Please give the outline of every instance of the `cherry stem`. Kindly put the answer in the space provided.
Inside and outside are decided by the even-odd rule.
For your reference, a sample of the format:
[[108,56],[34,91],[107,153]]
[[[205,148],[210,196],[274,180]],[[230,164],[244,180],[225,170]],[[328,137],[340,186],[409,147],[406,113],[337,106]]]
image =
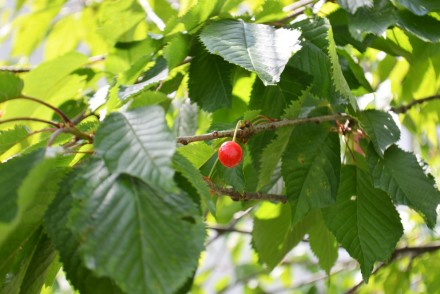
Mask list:
[[18,117],[9,119],[1,120],[0,119],[0,124],[17,121],[32,121],[44,123],[51,125],[58,129],[60,126],[59,124],[52,121],[45,120],[36,118],[24,117]]
[[17,99],[21,99],[28,100],[38,103],[47,107],[51,109],[61,117],[64,122],[69,124],[73,125],[73,122],[69,119],[67,115],[63,113],[60,109],[37,98],[36,98],[21,94],[19,97],[16,97],[9,100]]
[[239,120],[236,125],[232,140],[233,141],[235,142],[236,138],[237,132],[242,123],[242,122],[243,121]]

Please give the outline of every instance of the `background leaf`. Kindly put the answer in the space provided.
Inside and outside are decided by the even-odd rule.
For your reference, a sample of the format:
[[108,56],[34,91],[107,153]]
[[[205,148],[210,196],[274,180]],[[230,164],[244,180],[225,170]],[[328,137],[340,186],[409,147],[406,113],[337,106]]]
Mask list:
[[373,5],[373,0],[338,0],[337,3],[343,8],[352,14],[355,14],[359,7],[372,7]]
[[298,42],[300,35],[299,31],[295,30],[281,29],[275,29],[267,25],[255,24],[249,24],[242,21],[227,20],[223,20],[207,25],[202,31],[200,38],[203,43],[212,54],[218,54],[228,61],[238,65],[250,71],[255,71],[265,85],[276,84],[279,80],[281,74],[291,55],[299,49]]

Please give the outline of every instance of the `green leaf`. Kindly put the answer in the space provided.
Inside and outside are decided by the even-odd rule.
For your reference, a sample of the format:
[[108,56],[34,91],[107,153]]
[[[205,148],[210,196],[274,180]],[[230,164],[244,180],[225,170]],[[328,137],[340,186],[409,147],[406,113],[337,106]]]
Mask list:
[[337,2],[342,8],[346,10],[352,14],[355,14],[358,9],[358,8],[365,7],[372,7],[373,5],[373,0],[337,0]]
[[282,128],[276,131],[277,136],[270,144],[265,147],[261,156],[261,161],[259,177],[258,185],[257,190],[259,190],[271,181],[272,175],[284,152],[286,148],[289,141],[290,136],[294,128]]
[[349,30],[353,37],[359,40],[363,40],[368,33],[374,34],[380,36],[387,30],[387,28],[396,22],[396,17],[395,8],[390,1],[386,0],[374,0],[374,6],[366,8],[359,8],[357,12],[353,15],[349,15]]
[[435,182],[432,176],[426,174],[426,169],[421,167],[414,154],[406,152],[395,145],[391,145],[385,153],[382,160],[370,146],[367,152],[367,161],[370,167],[374,181],[374,186],[387,192],[396,203],[406,205],[412,208],[422,215],[425,221],[430,228],[434,228],[437,220],[437,214],[436,209],[440,201],[440,193],[435,185]]
[[203,177],[199,170],[185,157],[178,152],[177,151],[173,158],[173,165],[176,171],[181,173],[191,184],[196,190],[200,197],[213,215],[215,216],[215,204],[213,198],[210,193],[210,191],[207,185],[204,181],[202,177]]
[[104,162],[96,160],[91,162],[77,179],[73,192],[74,198],[73,208],[70,217],[71,228],[74,234],[81,242],[79,250],[86,267],[93,271],[98,275],[112,278],[123,291],[129,293],[173,293],[191,276],[198,262],[199,255],[203,247],[204,237],[204,225],[193,202],[187,197],[167,193],[158,187],[143,182],[138,179],[125,174],[110,174],[106,168]]
[[168,67],[170,70],[176,67],[188,56],[191,43],[192,39],[187,35],[179,33],[164,47],[163,52],[164,57],[167,61]]
[[42,234],[42,235],[39,241],[36,245],[35,251],[26,270],[26,274],[23,279],[23,282],[20,288],[20,293],[26,293],[31,294],[36,293],[40,293],[45,282],[48,271],[54,261],[56,262],[57,253],[51,241],[46,234]]
[[85,267],[82,262],[78,249],[80,244],[68,227],[69,213],[71,211],[73,199],[71,192],[76,178],[82,170],[80,169],[67,175],[62,182],[60,190],[48,209],[44,221],[44,227],[59,252],[61,262],[63,263],[63,269],[66,273],[66,277],[70,281],[74,288],[78,290],[82,293],[110,294],[123,293],[114,283],[111,279],[104,277],[97,278],[94,273]]
[[0,103],[5,101],[6,100],[17,97],[19,96],[23,88],[23,81],[17,76],[13,74],[8,72],[4,72],[0,71]]
[[252,246],[258,255],[260,263],[265,264],[271,269],[281,262],[285,255],[291,250],[303,239],[309,228],[313,225],[313,221],[307,217],[302,221],[294,225],[291,222],[291,213],[292,209],[289,204],[273,204],[265,201],[259,208],[254,218],[254,224],[252,234]]
[[440,3],[439,1],[427,0],[396,0],[397,2],[407,8],[412,12],[417,15],[424,15],[430,13],[428,12],[440,11]]
[[423,40],[427,42],[438,42],[440,39],[440,33],[438,29],[440,25],[440,21],[432,16],[428,15],[421,16],[415,15],[408,11],[399,11],[397,25],[401,28],[413,34]]
[[301,41],[302,48],[293,58],[291,63],[295,67],[307,73],[313,77],[312,93],[319,96],[321,98],[325,98],[335,104],[345,104],[347,98],[352,99],[352,95],[343,75],[339,62],[337,54],[331,26],[327,19],[320,18],[316,18],[303,20],[293,24],[294,27],[300,29],[305,40]]
[[23,91],[26,95],[42,99],[47,102],[50,102],[49,98],[62,86],[61,83],[63,79],[74,71],[87,63],[88,61],[87,57],[77,52],[70,52],[64,55],[46,62],[42,63],[24,77],[24,87]]
[[391,145],[397,142],[400,138],[400,131],[390,114],[388,113],[376,110],[367,110],[359,113],[359,117],[358,115],[360,125],[371,140],[376,151],[381,157],[383,157],[385,150]]
[[[145,19],[145,13],[143,9],[139,4],[138,1],[132,0],[127,0],[125,1],[117,1],[103,2],[100,6],[98,17],[98,26],[97,31],[108,44],[111,45],[115,44],[118,40],[121,40],[125,33],[131,30],[143,20]],[[131,39],[124,39],[124,41],[134,41]]]
[[0,164],[0,174],[2,175],[0,178],[0,186],[3,187],[0,191],[0,201],[2,204],[0,207],[0,222],[9,222],[13,220],[16,215],[18,210],[17,201],[19,196],[20,188],[34,167],[38,165],[44,159],[44,150],[40,150],[35,152],[27,154],[23,156],[14,158],[4,163]]
[[95,149],[97,154],[103,158],[107,166],[111,172],[120,173],[126,173],[139,178],[151,184],[155,184],[167,190],[174,188],[173,178],[174,172],[171,166],[172,157],[175,151],[175,140],[169,131],[166,124],[163,109],[158,106],[149,106],[151,107],[138,108],[129,111],[110,114],[102,123],[96,134],[95,141]]
[[225,61],[219,56],[212,55],[200,48],[197,55],[191,63],[189,73],[189,83],[188,81],[190,99],[198,104],[203,109],[209,112],[212,112],[221,108],[230,108],[232,104],[232,94],[231,73],[233,66]]
[[200,36],[201,40],[207,48],[212,54],[218,54],[228,61],[238,65],[250,71],[255,71],[265,85],[271,85],[275,84],[280,80],[280,76],[292,54],[296,52],[299,48],[298,44],[299,42],[300,32],[296,30],[282,29],[275,29],[269,26],[260,24],[250,24],[242,21],[228,20],[223,20],[207,25],[203,30]]
[[176,150],[188,159],[190,160],[193,165],[197,168],[199,168],[205,164],[216,152],[214,148],[203,141],[198,141],[200,142],[194,142],[189,145],[184,146],[180,147]]
[[335,203],[339,181],[340,159],[340,151],[339,138],[337,134],[328,130],[328,125],[324,124],[316,125],[309,124],[296,126],[293,131],[282,160],[282,174],[284,178],[286,186],[286,194],[292,207],[292,221],[295,223],[302,219],[310,211],[317,208],[321,208]]
[[309,230],[309,236],[310,246],[313,252],[319,260],[320,267],[326,271],[327,275],[329,274],[331,269],[335,263],[337,259],[338,255],[338,243],[334,235],[330,232],[325,223],[321,212],[318,212],[313,215],[315,216],[314,223]]
[[360,263],[363,278],[367,282],[376,261],[386,261],[393,252],[397,242],[403,233],[403,230],[399,215],[388,196],[380,190],[374,188],[369,175],[354,166],[344,166],[341,170],[341,184],[338,191],[337,204],[323,210],[323,215],[328,227],[348,253]]
[[29,135],[28,128],[24,126],[19,125],[15,125],[13,130],[11,129],[0,131],[0,155],[4,153],[10,149],[10,148],[19,143],[25,140]]

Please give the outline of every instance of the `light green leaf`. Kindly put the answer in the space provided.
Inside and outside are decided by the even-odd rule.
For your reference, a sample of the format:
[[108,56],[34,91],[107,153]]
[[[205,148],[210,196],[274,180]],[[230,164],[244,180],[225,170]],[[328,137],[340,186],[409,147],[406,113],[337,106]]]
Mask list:
[[373,0],[337,0],[337,2],[342,8],[346,10],[352,14],[355,14],[358,9],[358,8],[365,7],[372,7],[373,5]]
[[440,25],[440,21],[437,19],[429,15],[420,16],[412,14],[411,12],[403,10],[405,11],[399,11],[397,25],[401,28],[413,34],[423,40],[427,42],[431,42],[435,43],[440,40],[440,33],[438,29]]
[[189,73],[189,83],[188,81],[190,99],[198,104],[203,109],[209,112],[212,112],[221,108],[230,108],[232,104],[232,93],[231,72],[234,67],[218,56],[212,55],[200,48],[197,55],[191,63]]
[[363,278],[367,282],[376,261],[385,261],[389,258],[402,234],[403,230],[399,215],[388,196],[380,190],[374,188],[369,175],[354,166],[344,166],[341,171],[341,183],[338,193],[337,204],[329,208],[323,209],[323,215],[328,227],[348,253],[360,263]]
[[0,155],[4,153],[9,150],[9,149],[15,145],[24,141],[29,135],[29,133],[27,127],[19,125],[15,125],[13,130],[11,129],[0,131]]
[[166,59],[168,66],[170,70],[177,66],[188,56],[191,42],[191,38],[187,35],[179,33],[164,47],[163,52],[164,58]]
[[269,26],[260,24],[250,24],[242,21],[228,20],[223,20],[207,25],[203,30],[200,36],[201,40],[207,48],[209,52],[222,56],[225,60],[238,65],[250,71],[255,71],[265,85],[271,85],[275,84],[280,80],[280,76],[292,54],[296,52],[299,48],[299,42],[300,32],[296,30],[282,29],[275,29]]
[[368,33],[371,33],[380,36],[387,30],[387,28],[396,22],[396,17],[395,8],[390,1],[386,0],[374,0],[374,6],[366,8],[359,8],[357,12],[353,15],[349,15],[349,30],[353,37],[359,40],[363,40]]
[[96,133],[95,142],[95,149],[97,154],[103,158],[107,166],[111,172],[120,173],[126,173],[139,178],[151,184],[155,184],[166,190],[172,189],[175,186],[172,180],[174,173],[171,164],[172,157],[175,151],[175,140],[169,131],[166,124],[163,109],[158,106],[149,106],[151,107],[137,108],[129,111],[111,114],[105,119]]
[[290,136],[292,132],[293,128],[282,128],[277,130],[277,136],[270,144],[265,147],[261,156],[261,161],[259,177],[258,185],[257,190],[259,190],[265,186],[271,179],[272,175],[284,152],[289,141]]
[[400,138],[400,131],[390,114],[381,111],[375,110],[367,110],[359,113],[359,122],[361,126],[365,132],[370,138],[372,142],[377,153],[382,157],[383,157],[385,150],[391,145],[397,142]]
[[216,150],[211,146],[207,144],[203,141],[198,141],[200,142],[194,142],[189,145],[184,146],[180,147],[176,150],[188,159],[190,160],[193,165],[197,168],[199,168],[203,166],[216,152]]
[[73,199],[71,192],[76,178],[82,170],[79,169],[65,177],[62,182],[60,190],[48,209],[44,221],[45,229],[59,252],[61,262],[67,278],[71,283],[73,287],[83,293],[112,294],[123,293],[114,283],[111,279],[105,277],[97,278],[93,272],[86,268],[83,264],[78,250],[80,243],[74,236],[68,227],[69,213],[71,211]]
[[309,230],[309,236],[310,246],[312,250],[316,257],[318,257],[320,266],[328,274],[335,263],[338,257],[338,243],[334,235],[330,232],[325,223],[322,215],[320,211],[316,212],[318,213],[314,213],[315,219],[314,217],[315,222]]
[[173,293],[191,276],[197,265],[199,255],[203,247],[204,237],[204,225],[193,202],[183,195],[170,194],[155,186],[148,184],[126,174],[110,174],[106,168],[104,162],[95,160],[88,165],[77,179],[73,192],[74,198],[73,208],[70,217],[71,228],[77,239],[81,241],[79,250],[86,267],[98,275],[112,278],[123,291],[129,293]]
[[424,15],[430,13],[428,12],[440,11],[440,3],[439,1],[431,0],[396,0],[397,2],[407,8],[415,14],[418,15]]
[[23,88],[23,81],[16,75],[8,72],[4,72],[0,71],[0,103],[5,101],[6,100],[17,97],[19,96]]
[[282,173],[286,186],[286,194],[292,207],[292,219],[293,223],[300,221],[310,211],[317,208],[321,208],[335,203],[339,181],[340,159],[340,149],[339,138],[337,134],[328,130],[328,125],[323,124],[317,125],[308,124],[296,126],[293,131],[282,160]]
[[271,269],[281,262],[285,255],[297,245],[304,237],[308,230],[313,224],[313,220],[308,217],[295,225],[291,224],[291,213],[292,209],[289,204],[273,204],[265,201],[258,209],[254,218],[254,224],[252,234],[252,246],[258,255],[260,263],[265,264]]
[[430,228],[434,228],[437,220],[437,214],[436,209],[440,202],[440,193],[435,185],[435,182],[432,176],[426,174],[426,167],[421,167],[414,154],[403,151],[394,144],[385,151],[383,159],[382,160],[370,146],[367,152],[367,161],[370,167],[374,181],[374,186],[387,192],[396,203],[406,205],[412,208],[422,215],[425,221]]
[[173,156],[173,165],[176,171],[181,173],[191,184],[196,190],[202,200],[214,216],[216,215],[215,204],[213,198],[210,193],[210,191],[207,185],[204,181],[202,177],[203,177],[199,170],[185,157],[178,152]]
[[87,57],[77,52],[69,52],[69,53],[41,64],[24,77],[24,87],[23,91],[26,95],[42,99],[47,102],[50,102],[49,98],[62,86],[61,81],[67,76],[77,69],[85,65],[88,61]]

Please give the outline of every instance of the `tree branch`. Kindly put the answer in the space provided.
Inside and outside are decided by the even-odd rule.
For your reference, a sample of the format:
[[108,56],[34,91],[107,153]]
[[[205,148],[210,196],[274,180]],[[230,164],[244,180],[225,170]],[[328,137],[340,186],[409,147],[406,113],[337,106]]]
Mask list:
[[245,192],[241,193],[232,189],[228,188],[219,187],[208,178],[204,178],[205,182],[208,184],[209,188],[216,192],[220,195],[226,195],[235,201],[259,200],[264,200],[275,201],[285,203],[288,201],[285,195],[269,194],[262,193],[258,192]]
[[[407,247],[399,248],[395,249],[395,250],[388,261],[383,263],[374,270],[371,275],[372,276],[387,265],[391,264],[394,261],[405,255],[410,255],[414,258],[427,253],[431,253],[440,250],[440,244],[430,244],[432,245],[424,246]],[[357,293],[357,290],[364,284],[364,280],[362,280],[347,291],[346,294],[350,294]]]
[[[300,118],[289,120],[284,120],[261,124],[254,126],[249,127],[251,128],[239,129],[237,132],[237,137],[240,138],[247,139],[256,134],[270,130],[274,130],[279,128],[291,126],[308,123],[321,123],[331,121],[342,120],[344,119],[349,120],[353,118],[346,114],[333,114],[323,116],[307,118]],[[181,144],[186,145],[193,142],[211,140],[219,138],[233,137],[235,129],[230,129],[232,130],[215,131],[207,134],[188,136],[177,137],[177,143]]]
[[32,97],[21,94],[19,97],[16,97],[8,100],[15,100],[20,99],[29,100],[40,104],[51,109],[52,110],[66,123],[73,124],[66,114],[63,113],[60,109],[49,104],[42,100]]
[[236,229],[235,227],[223,226],[208,226],[207,229],[210,229],[215,231],[220,234],[231,233],[235,232],[237,233],[246,234],[250,234],[253,232],[244,230]]
[[0,124],[17,121],[32,121],[44,123],[51,125],[58,129],[60,127],[59,124],[55,123],[56,122],[40,119],[36,118],[24,117],[17,117],[15,118],[8,119],[2,120],[0,120]]
[[438,99],[440,99],[440,94],[436,94],[431,96],[415,100],[405,105],[404,105],[397,107],[392,107],[390,110],[398,114],[402,114],[407,112],[409,110],[416,105],[421,104]]

